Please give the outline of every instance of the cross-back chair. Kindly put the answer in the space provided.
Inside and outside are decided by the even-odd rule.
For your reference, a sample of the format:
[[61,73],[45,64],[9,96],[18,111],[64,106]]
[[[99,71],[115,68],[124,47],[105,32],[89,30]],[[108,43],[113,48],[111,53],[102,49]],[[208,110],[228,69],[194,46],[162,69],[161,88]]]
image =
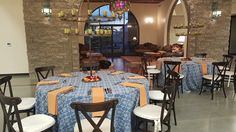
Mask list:
[[[32,113],[34,114],[34,107],[36,100],[35,102],[35,98],[30,97],[26,98],[21,98],[21,102],[18,107],[18,112],[21,113],[27,113],[27,116],[29,116],[31,112]],[[0,79],[0,93],[1,93],[6,96],[9,92],[9,96],[12,97],[14,97],[11,83],[12,76],[7,76]],[[15,113],[14,109],[8,112],[12,113],[11,114],[12,120],[14,120],[14,117],[16,113]],[[5,132],[7,123],[6,125],[5,119],[4,121],[3,128],[3,132]]]
[[54,72],[55,66],[45,66],[43,67],[39,67],[35,68],[35,70],[37,77],[38,81],[42,81],[40,80],[45,79],[50,75],[51,72],[51,76],[54,76]]
[[[182,94],[183,92],[183,86],[182,81],[184,77],[184,75],[182,74],[180,74],[181,62],[177,61],[164,61],[164,75],[165,79],[164,83],[167,84],[167,80],[171,77],[168,73],[168,71],[174,71],[178,73],[179,73],[180,77],[179,76],[180,82],[180,84],[179,82],[181,89]],[[179,96],[179,89],[178,91],[178,98]]]
[[[159,90],[150,90],[149,93],[150,98],[150,102],[153,102],[155,104],[162,103],[164,95],[163,91]],[[169,76],[170,77],[166,79],[168,79],[166,85],[170,85],[174,82],[176,82],[176,85],[179,86],[180,80],[179,78],[180,76],[177,72],[169,70],[168,72]],[[173,106],[172,108],[174,117],[175,125],[177,125],[176,113],[175,108],[175,101],[176,93],[178,89],[177,89],[174,95],[174,99]]]
[[[234,57],[231,55],[223,55],[223,62],[227,62],[226,71],[230,71],[231,69],[232,64],[233,60]],[[222,68],[222,67],[221,66],[221,68]]]
[[140,128],[141,123],[144,122],[145,124],[144,130],[141,131],[147,131],[147,122],[154,122],[154,130],[155,132],[159,130],[159,131],[163,131],[164,130],[163,125],[166,125],[167,127],[167,128],[166,132],[170,132],[171,131],[171,127],[170,122],[171,112],[173,109],[174,100],[177,86],[175,80],[173,80],[173,82],[169,85],[165,85],[163,89],[163,94],[162,105],[160,106],[152,104],[148,104],[144,106],[140,107],[136,107],[133,111],[135,116],[136,116],[135,126],[135,130],[133,131],[137,131],[142,128]]
[[210,87],[211,95],[211,96],[212,101],[214,97],[214,93],[213,93],[215,89],[221,89],[219,88],[223,89],[223,92],[226,99],[226,95],[224,87],[224,79],[226,71],[226,68],[228,63],[226,62],[213,62],[212,64],[213,66],[213,70],[212,74],[204,75],[203,74],[202,80],[202,84],[201,89],[199,95],[202,93],[204,85],[206,87]]
[[[116,99],[112,99],[114,100],[111,100],[99,103],[89,103],[73,102],[70,106],[74,109],[77,122],[75,125],[74,130],[74,132],[81,132],[85,131],[96,132],[100,132],[107,131],[114,132],[114,121],[116,106],[118,104],[118,100]],[[88,114],[88,112],[96,112],[98,111],[104,111],[104,114],[99,118],[95,117],[95,118],[90,117]],[[108,113],[112,108],[111,120],[107,118],[106,118]],[[87,119],[81,119],[79,112],[83,113],[81,114]]]
[[[0,101],[3,112],[4,117],[4,121],[7,126],[9,132],[16,132],[35,131],[39,132],[43,131],[47,131],[51,130],[52,132],[52,128],[55,123],[55,121],[52,117],[45,115],[41,114],[29,116],[21,120],[19,113],[20,113],[18,107],[22,102],[21,98],[17,97],[10,97],[4,96],[4,95],[1,91],[0,93]],[[16,120],[11,120],[12,111],[14,111],[16,118]],[[34,124],[31,122],[35,122]]]

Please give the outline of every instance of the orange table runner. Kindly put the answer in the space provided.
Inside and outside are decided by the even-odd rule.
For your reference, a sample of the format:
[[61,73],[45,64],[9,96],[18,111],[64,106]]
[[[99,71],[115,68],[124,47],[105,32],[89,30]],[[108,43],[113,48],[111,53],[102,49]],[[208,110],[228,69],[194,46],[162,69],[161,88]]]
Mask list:
[[[94,103],[104,102],[105,100],[105,93],[103,88],[101,87],[94,87],[91,89],[92,101]],[[104,111],[100,111],[98,112],[93,112],[92,115],[94,117],[101,117],[104,113]]]
[[57,95],[62,93],[66,93],[72,90],[73,90],[73,86],[67,86],[63,87],[59,89],[58,89],[48,92],[48,113],[55,115],[59,114],[58,113],[57,104]]
[[201,63],[202,71],[203,75],[204,75],[208,74],[207,63]]
[[51,85],[59,83],[59,80],[43,80],[39,82],[38,81],[37,86],[44,85]]
[[140,95],[140,100],[139,98],[140,104],[140,106],[143,106],[147,104],[147,99],[146,92],[144,84],[141,84],[133,82],[125,82],[121,83],[122,86],[129,87],[133,87],[139,89]]
[[143,76],[136,75],[138,76],[129,76],[128,79],[145,79],[145,77]]

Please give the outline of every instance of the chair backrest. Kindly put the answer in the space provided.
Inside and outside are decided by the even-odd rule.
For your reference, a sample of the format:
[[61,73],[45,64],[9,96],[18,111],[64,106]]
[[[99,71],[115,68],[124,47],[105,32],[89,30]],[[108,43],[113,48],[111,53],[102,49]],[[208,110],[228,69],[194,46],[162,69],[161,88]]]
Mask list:
[[236,59],[235,61],[234,74],[234,78],[233,76],[234,80],[234,91],[236,94]]
[[44,67],[39,67],[35,68],[35,70],[37,77],[38,81],[41,81],[41,79],[46,79],[49,75],[51,71],[51,75],[54,76],[54,72],[55,66],[46,66]]
[[167,83],[168,78],[172,78],[171,77],[168,73],[168,71],[174,71],[178,73],[179,73],[181,64],[181,62],[177,61],[164,61],[164,70],[165,84]]
[[[8,129],[9,132],[16,132],[12,126],[13,122],[10,119],[12,111],[14,110],[14,114],[16,117],[17,125],[18,123],[19,132],[23,132],[23,129],[19,113],[17,105],[21,103],[21,99],[18,97],[10,97],[4,96],[4,95],[1,91],[0,94],[0,101],[3,112],[4,118],[7,125]],[[6,108],[6,105],[9,106],[7,110]]]
[[[227,62],[228,63],[227,66],[228,70],[230,71],[233,60],[234,57],[231,55],[223,55],[223,62]],[[227,69],[226,68],[226,70],[227,70]]]
[[[171,111],[172,111],[175,99],[175,97],[177,86],[175,81],[172,81],[174,82],[168,85],[165,85],[164,88],[163,93],[164,91],[164,95],[162,103],[161,116],[160,120],[161,122],[161,131],[162,129],[163,124],[170,125]],[[167,112],[165,116],[165,111],[167,111]]]
[[143,75],[145,75],[143,76],[147,75],[147,71],[148,61],[146,57],[142,57],[141,60],[142,74]]
[[[75,102],[71,103],[71,107],[74,109],[76,117],[79,130],[79,132],[82,132],[82,128],[80,118],[79,112],[81,112],[83,115],[93,127],[95,132],[102,132],[100,128],[99,128],[103,122],[105,118],[110,110],[111,109],[112,109],[110,129],[111,132],[114,132],[114,120],[116,105],[118,104],[118,100],[116,99],[112,99],[114,100],[111,100],[99,103],[87,103]],[[104,113],[101,117],[98,123],[96,124],[88,114],[87,112],[96,112],[99,111],[104,111]]]
[[207,54],[208,53],[196,53],[195,56],[198,57],[202,58],[206,58]]
[[213,79],[212,77],[213,81],[212,79],[213,83],[211,83],[214,84],[214,82],[220,81],[225,79],[224,78],[226,72],[226,68],[228,63],[226,62],[214,62],[212,63],[213,65],[213,70],[212,75],[213,73]]
[[0,93],[1,91],[3,95],[6,95],[6,90],[8,90],[11,98],[12,96],[13,98],[13,93],[11,84],[10,80],[12,79],[12,76],[7,76],[0,79]]

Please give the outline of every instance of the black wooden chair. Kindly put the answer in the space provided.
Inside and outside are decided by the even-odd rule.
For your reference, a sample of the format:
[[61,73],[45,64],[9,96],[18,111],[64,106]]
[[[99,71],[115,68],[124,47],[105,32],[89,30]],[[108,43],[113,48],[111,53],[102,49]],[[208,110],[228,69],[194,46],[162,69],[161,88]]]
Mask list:
[[[118,104],[118,100],[116,99],[112,99],[114,100],[111,100],[99,103],[87,103],[75,102],[71,103],[71,107],[74,109],[77,122],[74,127],[74,132],[81,132],[85,131],[92,132],[106,132],[104,131],[114,132],[114,121],[116,106]],[[88,114],[88,112],[96,112],[98,111],[104,111],[104,114],[100,117],[99,118],[97,117],[91,118]],[[107,118],[106,118],[108,113],[112,108],[111,120]],[[81,111],[82,115],[87,119],[82,119],[81,121],[81,118],[79,114]]]
[[[22,102],[21,98],[17,97],[10,97],[4,96],[4,95],[1,91],[0,93],[0,101],[4,116],[4,121],[7,125],[8,131],[11,132],[19,132],[34,131],[36,132],[47,131],[51,130],[52,132],[52,128],[55,123],[54,117],[53,119],[52,117],[42,114],[40,114],[29,116],[21,120],[20,117],[19,112],[20,114],[18,107],[21,103]],[[14,111],[16,118],[16,120],[11,120],[10,118],[12,114],[11,110],[12,111]],[[7,106],[9,107],[6,107]],[[33,123],[34,122],[36,123]]]
[[[149,93],[150,98],[150,102],[154,103],[155,104],[162,103],[164,95],[163,91],[159,90],[150,90]],[[176,82],[176,83],[179,87],[180,80],[179,77],[180,77],[178,73],[174,71],[170,71],[169,69],[168,73],[169,75],[166,82],[166,85],[171,85],[171,83]],[[172,108],[174,117],[175,125],[177,125],[176,113],[175,108],[175,102],[176,92],[174,95],[173,107]],[[176,93],[178,89],[179,88],[177,88]]]
[[[32,112],[34,115],[34,111],[35,101],[36,103],[35,98],[21,98],[21,102],[18,106],[18,112],[21,113],[27,113],[28,117]],[[6,93],[8,92],[10,97],[14,97],[13,94],[12,85],[11,87],[11,82],[12,76],[7,76],[0,79],[0,92],[4,95],[8,94]],[[13,110],[11,111],[10,111],[12,118],[13,121],[14,119],[15,114],[16,114],[14,110]],[[6,123],[4,120],[3,132],[5,132],[6,127]],[[8,106],[7,107],[8,109]]]
[[[166,85],[168,78],[169,80],[170,75],[166,72],[168,71],[171,70],[169,71],[174,71],[178,73],[180,74],[178,75],[180,75],[179,80],[180,78],[180,84],[179,82],[181,89],[182,94],[183,92],[183,86],[182,81],[184,77],[184,75],[179,73],[179,72],[180,72],[181,62],[177,61],[164,61],[164,71],[165,83]],[[179,89],[178,91],[178,98],[179,96]]]
[[[233,60],[234,57],[231,55],[223,55],[223,62],[227,62],[226,71],[230,71],[231,69],[232,64]],[[221,67],[219,68],[224,68],[222,67]]]
[[55,66],[45,66],[43,67],[39,67],[35,68],[35,73],[36,71],[37,78],[39,82],[43,79],[46,79],[49,75],[51,72],[51,76],[54,76],[54,72]]
[[[153,104],[148,104],[144,106],[140,107],[136,107],[133,111],[134,115],[136,116],[135,125],[135,132],[140,130],[138,129],[142,129],[141,131],[147,131],[147,122],[154,122],[154,131],[157,131],[158,127],[162,132],[164,130],[163,125],[167,126],[167,132],[170,132],[171,127],[170,122],[171,112],[173,109],[174,100],[176,92],[177,86],[178,86],[174,80],[173,83],[171,85],[165,86],[164,85],[163,91],[164,95],[162,100],[162,104],[161,107]],[[140,128],[140,127],[143,122],[144,124],[145,122],[143,130],[142,128]]]
[[195,57],[203,58],[206,58],[207,54],[208,53],[197,53],[196,52]]
[[[212,75],[208,74],[209,75],[203,75],[202,80],[202,84],[201,89],[199,95],[202,93],[204,85],[206,87],[210,87],[211,95],[211,99],[213,100],[214,95],[213,91],[222,88],[223,90],[223,92],[226,99],[226,95],[224,87],[224,80],[226,69],[226,67],[228,63],[226,62],[214,62],[212,63],[213,67],[213,70]],[[222,67],[224,68],[219,68]]]

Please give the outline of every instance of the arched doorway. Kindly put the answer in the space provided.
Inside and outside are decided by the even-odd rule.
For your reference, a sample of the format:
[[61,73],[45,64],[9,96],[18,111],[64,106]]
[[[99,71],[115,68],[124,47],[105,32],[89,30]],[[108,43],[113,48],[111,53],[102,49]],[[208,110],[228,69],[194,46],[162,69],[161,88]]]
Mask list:
[[186,0],[175,0],[173,1],[172,1],[168,10],[167,22],[165,28],[165,41],[164,45],[168,45],[175,44],[175,43],[182,44],[184,49],[184,54],[185,58],[187,56],[188,40],[188,36],[184,35],[176,35],[186,33],[187,35],[188,29],[189,28],[183,29],[174,29],[174,26],[178,26],[182,25],[184,26],[188,26],[189,22],[189,14]]
[[[122,17],[122,19],[118,19],[118,17],[115,21],[109,22],[104,22],[92,23],[89,28],[87,23],[86,22],[84,30],[88,30],[86,29],[91,28],[94,30],[102,28],[105,29],[110,29],[113,31],[111,36],[108,37],[100,36],[93,37],[91,41],[91,48],[94,52],[98,52],[103,54],[105,56],[111,57],[125,55],[131,55],[135,53],[134,50],[135,44],[136,46],[139,42],[139,26],[137,20],[133,14],[132,12],[125,12]],[[109,9],[109,5],[104,5],[97,8],[93,11],[92,15],[97,16],[102,15],[104,11],[107,11],[108,16],[112,14],[111,13]],[[85,36],[85,44],[89,44],[89,38]]]

